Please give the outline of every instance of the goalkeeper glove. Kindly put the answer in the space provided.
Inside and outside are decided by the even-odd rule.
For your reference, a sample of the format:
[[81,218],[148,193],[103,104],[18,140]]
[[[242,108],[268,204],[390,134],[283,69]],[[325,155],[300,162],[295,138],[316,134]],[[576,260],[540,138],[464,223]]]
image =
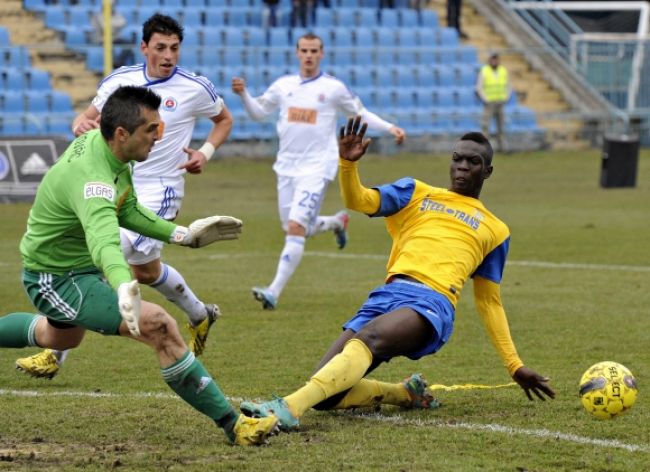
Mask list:
[[131,335],[135,337],[140,336],[139,321],[140,317],[141,299],[139,285],[137,279],[129,282],[123,283],[119,286],[117,291],[118,297],[118,304],[120,313],[128,328]]
[[197,248],[203,247],[216,241],[237,239],[242,230],[242,221],[236,218],[229,216],[212,216],[196,220],[190,224],[188,228],[178,225],[170,237],[170,243]]

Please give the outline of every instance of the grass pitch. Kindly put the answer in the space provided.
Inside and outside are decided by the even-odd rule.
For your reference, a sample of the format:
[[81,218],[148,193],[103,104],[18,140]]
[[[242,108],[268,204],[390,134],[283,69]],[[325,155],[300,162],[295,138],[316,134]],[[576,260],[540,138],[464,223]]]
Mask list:
[[[650,153],[642,152],[636,189],[603,189],[599,187],[600,153],[593,152],[516,154],[496,157],[494,174],[484,187],[483,201],[512,228],[511,252],[501,288],[516,348],[526,364],[551,378],[558,397],[553,401],[530,403],[518,387],[437,392],[444,407],[430,412],[386,408],[376,411],[310,412],[303,417],[301,431],[272,438],[270,446],[248,449],[230,446],[212,423],[175,397],[160,378],[155,358],[145,345],[90,333],[52,381],[31,379],[13,370],[15,358],[36,353],[38,349],[0,350],[0,470],[23,471],[104,470],[180,471],[233,470],[292,470],[615,471],[646,470],[650,461],[650,350],[648,346],[650,291]],[[204,301],[219,303],[225,316],[214,327],[202,361],[235,405],[244,398],[265,399],[273,393],[286,394],[301,386],[322,354],[371,289],[382,282],[390,243],[381,220],[352,214],[349,247],[339,252],[330,233],[308,240],[306,256],[274,312],[263,311],[250,295],[250,287],[271,281],[283,241],[275,204],[275,182],[270,160],[224,159],[214,162],[202,176],[189,176],[180,223],[211,214],[231,214],[245,220],[243,238],[197,250],[167,247],[163,258],[181,271]],[[458,306],[455,334],[439,354],[414,362],[398,358],[373,373],[374,378],[397,382],[413,372],[422,372],[432,384],[499,384],[510,382],[474,311],[471,287],[466,288]],[[585,413],[577,396],[577,383],[584,370],[601,359],[624,363],[636,375],[640,390],[636,406],[620,418],[602,422]],[[0,296],[2,312],[32,311],[20,283],[20,260],[17,247],[30,205],[0,205]],[[448,183],[448,156],[403,155],[388,157],[369,155],[361,163],[362,182],[371,186],[409,175],[442,187]],[[142,296],[165,306],[184,325],[184,317],[155,291],[145,288]],[[342,203],[334,182],[325,201],[324,214],[337,211]]]

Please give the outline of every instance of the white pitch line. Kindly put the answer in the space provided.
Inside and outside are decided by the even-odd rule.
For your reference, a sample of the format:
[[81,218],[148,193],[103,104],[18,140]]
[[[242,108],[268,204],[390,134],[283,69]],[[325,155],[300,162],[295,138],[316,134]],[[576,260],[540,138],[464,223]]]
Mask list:
[[[541,268],[570,270],[574,269],[581,270],[595,270],[612,271],[635,272],[650,272],[650,266],[617,265],[607,264],[575,263],[562,263],[543,261],[515,260],[508,260],[505,265]],[[355,260],[362,259],[387,261],[388,255],[343,253],[318,251],[306,251],[304,255],[308,256],[338,259],[348,259]],[[276,257],[276,253],[256,252],[249,252],[245,253],[225,254],[213,254],[206,257],[209,259],[218,259],[258,257],[264,257],[269,256]]]
[[[512,436],[530,436],[540,438],[548,438],[573,443],[617,449],[622,449],[632,452],[639,452],[650,453],[650,446],[641,444],[630,444],[615,440],[598,439],[543,429],[525,429],[496,424],[487,424],[456,422],[451,423],[438,420],[426,420],[405,418],[399,415],[385,416],[378,414],[356,414],[352,417],[370,421],[387,422],[400,425],[407,425],[419,427],[430,427],[460,429],[466,429],[472,431],[485,431],[506,434]],[[106,392],[91,392],[63,391],[47,392],[27,390],[0,389],[0,396],[37,397],[75,397],[98,398],[148,398],[181,400],[178,396],[174,394],[159,392],[145,392],[130,394],[125,394]],[[232,402],[241,403],[242,398],[234,397],[225,397]]]

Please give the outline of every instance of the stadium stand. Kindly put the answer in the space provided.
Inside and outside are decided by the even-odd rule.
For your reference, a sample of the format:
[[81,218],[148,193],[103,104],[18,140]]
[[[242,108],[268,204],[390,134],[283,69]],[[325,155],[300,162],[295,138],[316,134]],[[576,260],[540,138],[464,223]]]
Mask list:
[[[407,0],[396,1],[396,8],[380,8],[379,0],[332,0],[330,9],[319,5],[315,12],[315,23],[308,28],[291,28],[287,26],[291,8],[290,0],[280,2],[280,26],[262,29],[262,0],[115,0],[116,8],[130,23],[121,33],[121,38],[132,44],[119,47],[132,47],[139,62],[138,46],[141,22],[153,13],[160,12],[179,18],[187,28],[180,65],[210,78],[223,94],[237,121],[230,139],[269,139],[275,136],[274,123],[253,123],[243,111],[239,99],[230,92],[230,80],[233,75],[244,75],[252,92],[260,93],[280,75],[295,71],[295,43],[302,34],[312,31],[324,38],[326,55],[322,65],[324,71],[344,80],[376,113],[397,120],[411,136],[445,134],[471,125],[476,129],[481,110],[473,91],[476,74],[480,65],[475,47],[460,43],[456,29],[441,26],[438,14],[430,9],[409,9]],[[65,113],[72,113],[72,103],[53,91],[47,72],[29,68],[24,50],[16,46],[2,56],[2,111],[12,110],[11,117],[22,115],[23,132],[36,126],[49,132],[69,132],[64,124]],[[59,32],[67,47],[84,55],[86,67],[100,76],[104,65],[103,48],[88,44],[90,17],[101,9],[101,0],[60,0],[54,5],[44,0],[24,0],[24,8],[42,17],[47,27]],[[515,112],[508,121],[508,132],[541,133],[533,111],[520,105],[515,97],[507,106]],[[11,82],[24,87],[21,112],[15,97],[18,92],[7,87]],[[16,130],[18,125],[8,118],[0,131]],[[194,132],[197,139],[205,134],[206,127],[200,123]],[[33,99],[31,90],[42,90],[45,100]],[[16,61],[25,63],[23,70],[13,66]],[[58,114],[46,118],[53,107]]]

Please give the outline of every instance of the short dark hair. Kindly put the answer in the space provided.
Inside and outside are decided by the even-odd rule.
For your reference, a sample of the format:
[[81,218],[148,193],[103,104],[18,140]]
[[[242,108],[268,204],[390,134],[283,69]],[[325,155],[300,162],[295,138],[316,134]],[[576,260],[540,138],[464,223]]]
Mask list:
[[122,127],[132,134],[145,121],[141,114],[141,108],[146,108],[152,110],[156,110],[160,107],[161,97],[151,90],[145,87],[135,86],[122,86],[115,90],[109,97],[101,111],[100,129],[103,137],[108,140],[114,137],[115,131],[118,127]]
[[297,50],[299,47],[299,43],[301,39],[311,40],[315,40],[316,39],[320,41],[320,49],[322,50],[324,46],[323,41],[321,37],[312,32],[308,32],[299,37],[297,43],[296,41],[296,46]]
[[174,34],[178,36],[180,42],[183,42],[183,34],[184,28],[172,17],[158,13],[157,12],[143,23],[142,30],[142,40],[148,44],[153,34],[157,33],[168,36],[174,35]]
[[471,141],[475,142],[484,146],[486,151],[484,157],[486,165],[491,165],[493,157],[494,152],[490,142],[486,136],[480,132],[469,132],[460,137],[460,141]]

